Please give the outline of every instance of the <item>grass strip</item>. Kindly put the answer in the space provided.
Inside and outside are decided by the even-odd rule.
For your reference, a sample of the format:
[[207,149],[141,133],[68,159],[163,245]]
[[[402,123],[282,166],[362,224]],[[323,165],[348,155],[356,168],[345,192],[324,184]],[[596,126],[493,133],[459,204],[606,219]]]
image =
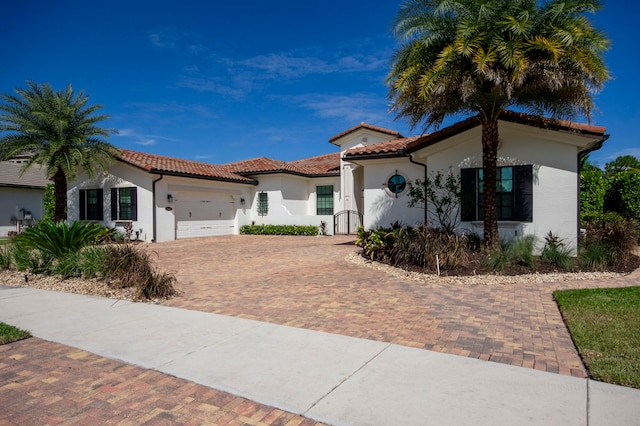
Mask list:
[[31,337],[31,334],[27,331],[18,328],[4,323],[0,321],[0,345],[2,345],[20,340]]
[[640,389],[640,287],[627,287],[623,288],[603,289],[565,290],[554,292],[554,296],[574,342],[592,379],[609,383]]

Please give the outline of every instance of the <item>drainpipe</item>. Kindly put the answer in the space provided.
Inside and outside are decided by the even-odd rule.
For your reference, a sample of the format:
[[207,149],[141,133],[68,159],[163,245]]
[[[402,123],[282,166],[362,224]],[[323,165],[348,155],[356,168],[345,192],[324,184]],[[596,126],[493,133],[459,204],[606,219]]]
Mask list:
[[[411,163],[418,165],[423,166],[424,170],[424,180],[426,186],[427,174],[427,164],[422,163],[418,162],[413,159],[413,154],[409,154],[409,159]],[[427,226],[427,205],[426,192],[425,190],[424,211],[424,219],[423,226]]]
[[156,183],[161,180],[162,180],[164,175],[160,175],[160,177],[152,182],[152,208],[153,206],[152,215],[152,223],[153,235],[152,242],[156,242],[156,208]]

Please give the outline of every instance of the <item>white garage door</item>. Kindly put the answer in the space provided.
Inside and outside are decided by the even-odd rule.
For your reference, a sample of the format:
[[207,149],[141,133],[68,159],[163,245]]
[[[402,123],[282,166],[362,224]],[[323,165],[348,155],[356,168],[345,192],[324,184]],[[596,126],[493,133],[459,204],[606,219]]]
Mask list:
[[176,236],[178,239],[185,238],[233,234],[235,221],[235,205],[233,199],[230,195],[215,194],[199,192],[180,192],[174,204],[176,212],[177,226]]

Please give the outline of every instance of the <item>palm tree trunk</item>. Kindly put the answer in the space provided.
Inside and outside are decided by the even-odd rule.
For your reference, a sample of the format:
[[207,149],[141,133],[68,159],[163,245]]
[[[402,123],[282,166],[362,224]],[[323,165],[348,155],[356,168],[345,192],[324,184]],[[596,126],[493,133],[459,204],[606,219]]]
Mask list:
[[67,219],[67,183],[66,176],[63,171],[59,166],[52,178],[54,186],[55,201],[54,218],[54,222],[63,221]]
[[485,243],[485,250],[492,251],[497,248],[499,243],[498,228],[496,208],[496,189],[497,157],[498,141],[499,133],[497,120],[482,123],[482,144],[483,162],[484,184],[484,230],[483,235]]

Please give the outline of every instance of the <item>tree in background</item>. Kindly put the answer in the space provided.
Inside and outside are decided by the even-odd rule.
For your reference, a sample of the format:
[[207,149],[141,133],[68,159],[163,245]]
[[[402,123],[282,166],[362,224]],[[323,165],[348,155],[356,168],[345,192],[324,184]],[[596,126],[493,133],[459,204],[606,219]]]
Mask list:
[[609,212],[616,212],[628,219],[640,221],[640,169],[628,169],[619,172],[610,178],[609,188],[606,192],[604,199],[604,211]]
[[38,84],[29,80],[27,89],[15,89],[15,95],[2,94],[0,108],[3,113],[0,117],[0,160],[8,160],[20,154],[30,154],[22,170],[22,172],[35,165],[41,165],[46,171],[47,177],[53,181],[55,197],[54,221],[66,220],[67,194],[67,182],[75,178],[82,168],[90,177],[95,177],[97,169],[104,171],[118,152],[116,148],[102,139],[117,131],[98,127],[97,123],[108,118],[106,115],[93,115],[102,105],[87,106],[88,98],[83,91],[75,95],[70,84],[64,91],[54,91],[49,84]]
[[580,211],[585,212],[602,213],[604,210],[604,205],[605,195],[609,186],[609,182],[602,170],[589,163],[588,166],[584,167],[580,173]]
[[631,169],[640,169],[640,160],[633,156],[630,155],[618,156],[614,161],[610,162],[605,165],[605,172],[609,177],[613,176],[617,173],[623,171]]
[[618,157],[604,166],[605,172],[591,163],[587,159],[581,163],[580,182],[580,189],[581,213],[594,217],[593,214],[616,213],[628,219],[633,219],[640,223],[640,167],[634,167],[640,165],[640,160],[630,155]]
[[413,127],[423,122],[425,127],[439,126],[446,117],[457,114],[475,114],[482,127],[482,144],[485,196],[484,229],[485,247],[490,250],[499,248],[496,205],[497,154],[499,137],[498,122],[501,113],[507,108],[520,107],[533,114],[570,119],[581,114],[589,118],[593,107],[592,93],[600,90],[609,75],[602,56],[609,43],[605,36],[594,28],[584,13],[598,11],[602,7],[598,0],[551,0],[542,4],[535,0],[410,0],[403,5],[395,21],[395,33],[403,44],[396,53],[387,82],[390,87],[391,109],[400,117],[407,118]]

